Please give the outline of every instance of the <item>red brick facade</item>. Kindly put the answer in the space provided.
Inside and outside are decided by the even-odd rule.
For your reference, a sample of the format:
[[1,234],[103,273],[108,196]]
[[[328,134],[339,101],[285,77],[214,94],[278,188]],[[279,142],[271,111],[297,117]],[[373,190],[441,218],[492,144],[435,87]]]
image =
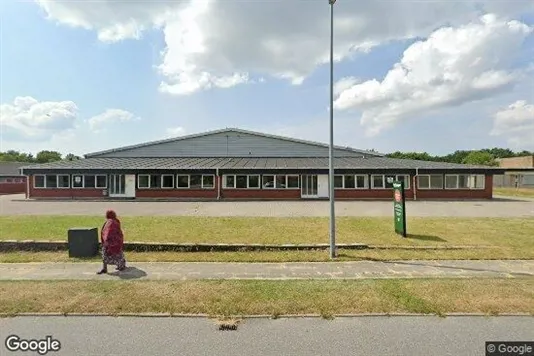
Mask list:
[[[450,200],[459,199],[492,199],[492,175],[485,175],[485,189],[416,189],[415,194],[417,200],[436,199]],[[136,198],[185,199],[217,199],[219,194],[220,176],[215,181],[215,188],[211,189],[136,189]],[[301,199],[301,189],[225,189],[221,188],[220,193],[220,199],[277,199],[284,200]],[[106,197],[103,189],[80,189],[72,188],[50,189],[34,188],[32,176],[29,186],[29,198],[85,199]],[[382,200],[392,199],[392,189],[336,189],[335,194],[336,200],[366,199],[373,200]],[[406,198],[410,200],[414,199],[414,183],[406,191]],[[27,185],[24,183],[24,191]]]
[[0,177],[0,195],[13,194],[20,194],[26,192],[26,177],[22,176],[16,177]]

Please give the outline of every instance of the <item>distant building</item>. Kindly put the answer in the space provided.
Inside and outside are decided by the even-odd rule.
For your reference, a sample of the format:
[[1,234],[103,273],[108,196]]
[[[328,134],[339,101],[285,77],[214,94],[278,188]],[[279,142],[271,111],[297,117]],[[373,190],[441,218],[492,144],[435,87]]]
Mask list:
[[[223,129],[171,139],[145,143],[88,154],[81,160],[52,162],[23,168],[23,173],[29,177],[28,198],[81,199],[85,198],[136,199],[207,199],[214,200],[237,199],[247,200],[258,199],[325,199],[329,198],[328,177],[329,150],[326,144],[237,129]],[[390,158],[378,153],[346,147],[335,147],[334,153],[335,181],[335,199],[392,199],[392,181],[401,180],[405,183],[407,199],[492,199],[493,175],[503,173],[502,168]]]
[[0,161],[0,195],[11,194],[16,194],[25,193],[27,189],[26,184],[26,177],[20,173],[20,168],[23,166],[28,166],[28,163],[14,162],[8,162]]
[[504,174],[494,176],[494,187],[505,187],[528,188],[534,188],[534,155],[530,155],[526,156],[508,158],[498,159],[499,167],[505,169]]

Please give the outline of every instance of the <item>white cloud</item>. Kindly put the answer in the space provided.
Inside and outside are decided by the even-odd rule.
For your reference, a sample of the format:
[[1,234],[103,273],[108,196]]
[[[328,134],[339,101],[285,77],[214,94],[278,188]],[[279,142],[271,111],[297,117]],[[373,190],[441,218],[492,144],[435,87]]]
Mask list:
[[171,137],[175,137],[182,136],[185,134],[185,129],[182,127],[174,127],[170,128],[167,128],[166,132],[167,136]]
[[27,96],[25,97],[16,97],[12,104],[4,104],[0,105],[0,126],[2,134],[2,140],[16,139],[17,140],[30,140],[37,141],[49,139],[53,135],[66,130],[73,128],[78,115],[78,108],[74,102],[70,101],[63,101],[59,102],[47,101],[40,102],[32,97]]
[[403,120],[447,106],[458,106],[465,103],[489,97],[507,88],[517,82],[521,77],[521,71],[508,69],[525,39],[534,29],[518,21],[508,21],[500,19],[494,15],[485,15],[477,22],[456,28],[448,27],[437,30],[426,40],[414,43],[405,51],[400,62],[395,64],[382,81],[374,79],[353,86],[341,93],[333,106],[340,111],[356,108],[362,111],[361,124],[367,127],[367,134],[373,135],[393,126]]
[[101,132],[105,130],[105,126],[115,123],[122,123],[131,121],[140,120],[140,118],[129,112],[124,110],[118,109],[107,109],[106,111],[87,120],[90,128],[94,132]]
[[336,82],[334,85],[333,92],[334,90],[334,96],[338,97],[341,93],[355,85],[361,82],[362,81],[354,77],[344,77]]
[[504,136],[508,138],[509,143],[517,147],[528,148],[534,147],[534,104],[529,104],[524,100],[518,100],[504,109],[498,112],[494,116],[494,121],[493,128],[490,134],[493,136]]
[[[226,88],[253,81],[251,73],[287,79],[294,84],[299,84],[320,65],[328,62],[329,50],[329,12],[327,1],[247,1],[191,0],[148,3],[144,2],[103,0],[98,2],[78,1],[37,0],[50,19],[64,24],[97,31],[100,41],[115,41],[139,38],[144,30],[155,26],[164,29],[166,48],[162,54],[162,62],[158,69],[163,78],[160,90],[167,93],[184,95],[215,87]],[[506,6],[491,0],[479,1],[471,0],[459,1],[413,1],[394,0],[390,1],[338,1],[335,6],[335,58],[340,61],[359,51],[368,51],[371,47],[393,40],[428,36],[435,28],[445,25],[457,26],[475,18],[482,12],[492,12],[505,16],[533,10],[527,1],[506,2]]]

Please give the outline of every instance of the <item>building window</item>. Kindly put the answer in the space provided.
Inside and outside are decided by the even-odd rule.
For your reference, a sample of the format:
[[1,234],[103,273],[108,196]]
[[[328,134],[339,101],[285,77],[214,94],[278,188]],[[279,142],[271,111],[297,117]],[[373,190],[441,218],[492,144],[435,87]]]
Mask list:
[[46,188],[57,188],[57,176],[55,175],[46,175],[45,184]]
[[335,175],[334,178],[334,188],[338,188],[342,189],[343,187],[343,176],[341,175]]
[[138,188],[141,189],[148,189],[150,186],[150,175],[138,175]]
[[344,178],[344,188],[347,189],[354,189],[355,187],[355,179],[354,175],[345,175]]
[[202,175],[190,175],[190,179],[189,188],[192,189],[201,189],[202,187]]
[[372,189],[385,189],[385,184],[384,175],[372,175],[371,181],[372,185],[371,184]]
[[38,175],[34,176],[34,188],[44,188],[46,187],[45,182],[45,176],[43,175]]
[[189,176],[187,175],[177,175],[177,188],[189,188]]
[[248,188],[255,189],[259,189],[260,187],[260,176],[258,175],[252,175],[248,176]]
[[224,188],[250,189],[260,189],[260,175],[224,175],[224,181],[225,183]]
[[72,175],[72,188],[83,188],[84,186],[84,176],[82,175]]
[[356,189],[367,189],[368,187],[368,176],[366,175],[357,175],[355,176],[356,182]]
[[265,188],[275,188],[275,176],[273,175],[264,175],[262,178],[262,187]]
[[233,175],[225,175],[224,178],[224,187],[227,188],[235,188],[235,176]]
[[300,187],[299,182],[299,176],[297,175],[288,175],[287,178],[287,187],[290,189],[297,189]]
[[107,176],[105,175],[97,175],[95,176],[96,184],[96,188],[104,189],[107,188]]
[[171,189],[174,188],[175,184],[174,183],[174,175],[162,175],[161,178],[161,188],[167,189]]
[[83,180],[84,188],[96,188],[103,189],[107,187],[107,176],[105,175],[84,175]]
[[236,175],[235,178],[235,188],[242,189],[243,189],[247,188],[247,184],[248,184],[246,175]]
[[443,189],[444,181],[443,175],[419,175],[418,178],[418,188],[421,189]]
[[205,189],[212,189],[215,187],[214,180],[214,175],[203,175],[202,178],[202,188]]
[[60,188],[70,188],[70,176],[68,175],[57,175],[57,187]]
[[445,175],[445,189],[485,189],[485,175]]
[[410,189],[410,175],[396,175],[396,180],[404,183],[404,189]]

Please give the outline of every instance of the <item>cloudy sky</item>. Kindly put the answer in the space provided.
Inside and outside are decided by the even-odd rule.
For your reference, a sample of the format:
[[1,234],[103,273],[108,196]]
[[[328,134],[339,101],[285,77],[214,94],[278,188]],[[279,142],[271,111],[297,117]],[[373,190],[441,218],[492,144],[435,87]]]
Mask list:
[[[0,56],[1,150],[15,149],[30,152],[48,149],[79,154],[131,144],[228,127],[234,127],[300,138],[328,142],[329,114],[329,8],[327,0],[178,0],[174,1],[110,0],[29,1],[1,0],[0,5]],[[494,146],[534,150],[534,0],[442,0],[338,0],[335,5],[335,144],[388,152],[399,150],[442,154],[459,149],[474,149]]]

